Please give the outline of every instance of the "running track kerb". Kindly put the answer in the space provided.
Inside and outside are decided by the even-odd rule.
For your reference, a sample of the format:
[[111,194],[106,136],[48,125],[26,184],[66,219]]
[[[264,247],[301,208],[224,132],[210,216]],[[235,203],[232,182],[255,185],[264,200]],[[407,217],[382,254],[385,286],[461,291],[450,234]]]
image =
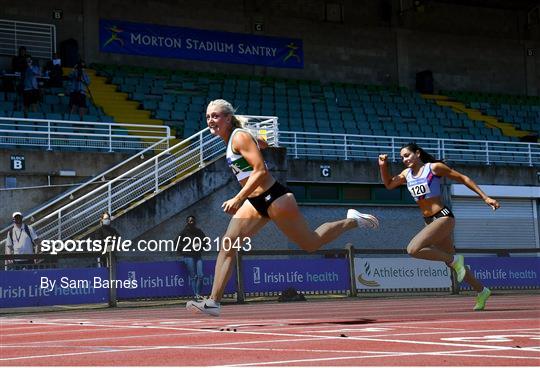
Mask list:
[[0,318],[0,366],[58,366],[62,365],[81,366],[219,365],[238,366],[424,366],[540,366],[540,295],[493,295],[484,312],[472,312],[473,296],[349,299],[284,304],[274,303],[260,303],[224,306],[221,318],[204,317],[187,312],[182,306],[132,309],[113,309],[10,315]]

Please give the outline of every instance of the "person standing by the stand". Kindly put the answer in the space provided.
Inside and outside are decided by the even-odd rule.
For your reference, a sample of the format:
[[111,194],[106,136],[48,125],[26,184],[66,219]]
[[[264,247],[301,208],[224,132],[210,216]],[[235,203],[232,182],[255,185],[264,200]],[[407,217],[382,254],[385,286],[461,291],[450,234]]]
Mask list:
[[73,69],[69,76],[71,82],[70,105],[70,113],[74,113],[78,109],[79,115],[81,122],[87,110],[87,103],[86,99],[87,89],[90,83],[90,80],[85,70],[85,63],[81,60]]
[[21,76],[23,91],[22,93],[23,99],[24,110],[26,114],[29,110],[31,108],[33,112],[37,112],[37,105],[40,99],[40,91],[38,82],[37,77],[41,75],[41,73],[38,65],[34,65],[32,58],[29,55],[27,58],[27,67]]
[[[101,216],[100,221],[101,225],[98,229],[91,233],[89,237],[92,241],[99,240],[101,244],[105,244],[107,238],[109,238],[109,244],[114,244],[115,241],[120,238],[120,234],[118,232],[111,224],[111,216],[108,212],[104,212]],[[100,267],[107,262],[100,257],[97,260],[99,268]],[[114,255],[111,250],[112,249],[107,249],[107,254],[111,262]]]
[[180,239],[180,249],[177,250],[182,254],[184,262],[187,268],[189,275],[194,295],[197,300],[202,299],[201,294],[204,274],[203,273],[202,250],[203,240],[206,236],[202,230],[196,226],[196,218],[191,215],[186,218],[186,225],[179,235]]
[[[32,227],[23,223],[23,216],[21,212],[17,211],[12,214],[13,225],[7,234],[6,241],[5,254],[9,254],[32,255],[38,252],[38,247],[40,244],[40,240]],[[36,261],[32,259],[14,259],[13,262],[7,262],[13,264],[13,270],[30,268]]]

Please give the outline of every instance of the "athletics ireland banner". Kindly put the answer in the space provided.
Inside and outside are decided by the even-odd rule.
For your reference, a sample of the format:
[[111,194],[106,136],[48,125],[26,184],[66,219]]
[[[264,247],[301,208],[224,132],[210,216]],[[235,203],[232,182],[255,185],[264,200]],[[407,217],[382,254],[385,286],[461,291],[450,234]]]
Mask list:
[[289,38],[258,36],[248,34],[203,30],[196,29],[119,21],[101,19],[99,27],[100,51],[113,53],[209,61],[218,62],[257,65],[262,65],[285,68],[303,68],[303,47],[302,40]]
[[390,291],[448,289],[451,289],[451,273],[448,267],[442,262],[438,262],[416,259],[411,257],[389,258],[365,258],[355,257],[355,276],[357,289],[363,291]]

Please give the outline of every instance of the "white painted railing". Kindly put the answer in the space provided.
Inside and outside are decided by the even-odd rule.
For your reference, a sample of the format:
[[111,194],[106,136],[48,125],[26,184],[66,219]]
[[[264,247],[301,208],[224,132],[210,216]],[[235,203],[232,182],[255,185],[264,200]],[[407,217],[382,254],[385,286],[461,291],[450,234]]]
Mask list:
[[252,134],[264,140],[271,146],[279,146],[279,140],[278,136],[279,132],[278,125],[278,117],[270,116],[243,115],[248,121],[246,128],[250,130]]
[[[107,170],[95,176],[58,196],[36,208],[24,214],[25,218],[33,222],[51,212],[56,208],[60,207],[77,197],[81,197],[86,193],[90,191],[90,187],[100,185],[103,183],[103,179],[124,167],[132,165],[134,161],[139,160],[147,153],[152,154],[156,147],[167,145],[168,138],[164,138],[145,149],[133,155],[127,159]],[[0,239],[4,240],[7,232],[11,227],[11,225],[0,230]]]
[[156,147],[157,150],[163,150],[168,148],[168,139],[162,142],[162,138],[171,138],[169,126],[133,124],[123,124],[100,122],[72,121],[58,120],[11,118],[0,117],[0,148],[9,148],[14,146],[31,147],[40,147],[48,150],[63,149],[104,150],[109,152],[140,151],[161,140],[162,144]]
[[51,24],[47,24],[17,21],[12,20],[0,19],[0,54],[9,55],[17,55],[20,46],[26,47],[28,54],[35,58],[51,59],[54,52],[56,52],[56,30],[55,26]]
[[334,159],[355,160],[376,159],[380,153],[388,153],[393,161],[400,160],[400,148],[407,143],[414,142],[436,157],[451,162],[490,164],[500,164],[536,166],[540,165],[540,143],[531,143],[446,139],[415,137],[370,136],[360,135],[279,131],[279,145],[287,148],[287,155],[293,158],[336,160]]

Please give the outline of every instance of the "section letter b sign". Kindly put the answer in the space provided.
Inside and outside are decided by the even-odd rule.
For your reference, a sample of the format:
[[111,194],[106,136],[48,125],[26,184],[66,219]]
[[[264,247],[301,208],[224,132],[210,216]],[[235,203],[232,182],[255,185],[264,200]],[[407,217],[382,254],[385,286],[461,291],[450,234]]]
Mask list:
[[20,171],[25,170],[25,159],[23,155],[12,155],[10,156],[11,166],[11,170]]

